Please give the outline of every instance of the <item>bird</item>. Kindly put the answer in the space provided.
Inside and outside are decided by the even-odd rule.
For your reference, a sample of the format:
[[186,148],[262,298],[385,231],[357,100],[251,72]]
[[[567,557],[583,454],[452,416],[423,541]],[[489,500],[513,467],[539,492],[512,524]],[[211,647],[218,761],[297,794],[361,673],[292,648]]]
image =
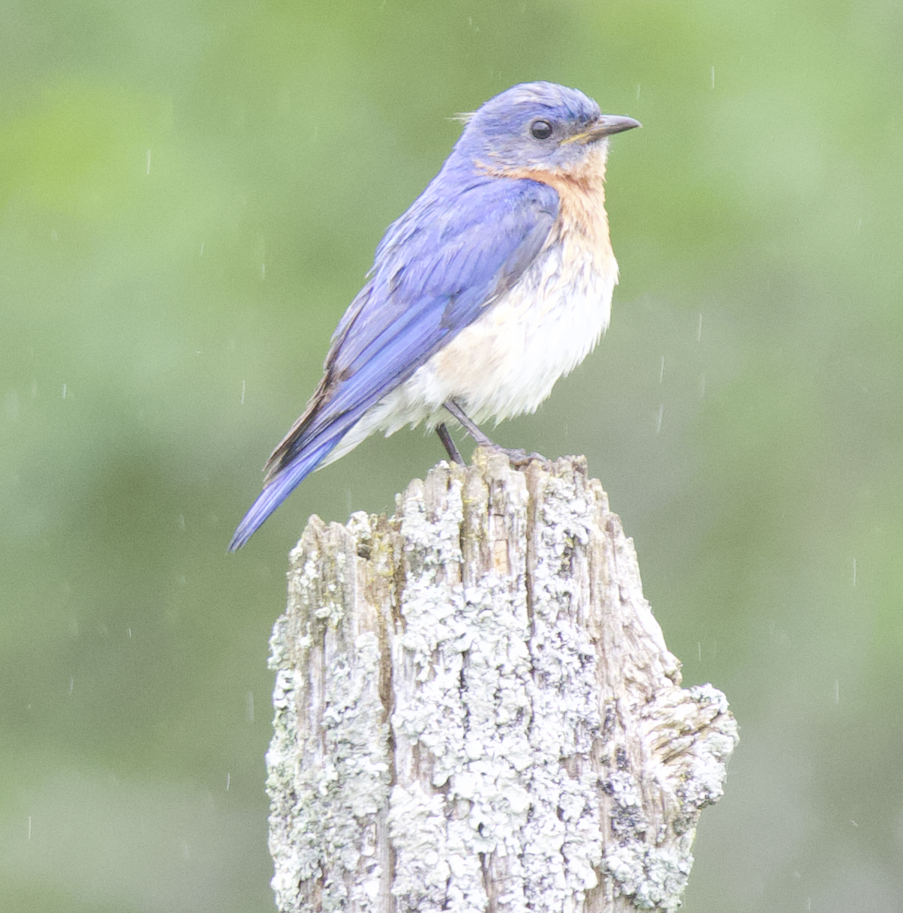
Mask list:
[[[309,473],[340,458],[377,430],[388,434],[423,421],[436,430],[451,460],[463,462],[445,424],[450,415],[481,445],[495,447],[478,423],[534,412],[551,393],[554,383],[586,359],[608,326],[618,267],[611,246],[604,187],[609,136],[641,126],[634,118],[602,113],[598,104],[581,91],[548,82],[519,83],[490,99],[473,113],[458,115],[464,129],[438,174],[404,214],[390,225],[377,248],[366,282],[337,325],[325,362],[323,376],[302,414],[266,462],[264,488],[236,529],[228,550],[239,550]],[[514,461],[525,458],[524,451],[505,451]]]

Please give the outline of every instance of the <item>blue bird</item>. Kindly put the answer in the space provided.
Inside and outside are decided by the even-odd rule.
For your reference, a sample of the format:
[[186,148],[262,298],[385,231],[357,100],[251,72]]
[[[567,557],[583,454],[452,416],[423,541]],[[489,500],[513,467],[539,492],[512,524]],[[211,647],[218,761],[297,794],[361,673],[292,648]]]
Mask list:
[[574,369],[592,350],[609,323],[611,299],[618,275],[604,203],[604,180],[609,136],[641,125],[632,118],[602,114],[597,104],[579,91],[544,81],[514,86],[485,103],[476,113],[460,116],[466,126],[443,167],[408,211],[389,227],[377,250],[367,281],[338,324],[325,363],[323,377],[303,413],[267,461],[264,489],[239,525],[228,548],[237,551],[308,474],[346,454],[376,430],[390,435],[406,424],[424,422],[437,430],[452,460],[462,461],[442,419],[448,412],[480,443],[493,446],[477,423],[532,412],[548,397],[556,380]]

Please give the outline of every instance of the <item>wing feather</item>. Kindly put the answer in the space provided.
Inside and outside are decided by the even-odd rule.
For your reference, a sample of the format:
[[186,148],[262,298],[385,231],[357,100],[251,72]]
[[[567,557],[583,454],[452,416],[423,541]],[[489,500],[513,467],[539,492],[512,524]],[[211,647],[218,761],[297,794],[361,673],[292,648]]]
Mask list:
[[315,469],[369,408],[402,383],[518,280],[544,246],[558,214],[558,194],[548,185],[528,180],[475,176],[452,194],[457,204],[448,206],[450,190],[441,173],[405,215],[390,227],[379,247],[367,283],[338,324],[325,364],[325,375],[305,411],[267,461],[265,488],[236,532],[230,548],[239,548],[302,479]]

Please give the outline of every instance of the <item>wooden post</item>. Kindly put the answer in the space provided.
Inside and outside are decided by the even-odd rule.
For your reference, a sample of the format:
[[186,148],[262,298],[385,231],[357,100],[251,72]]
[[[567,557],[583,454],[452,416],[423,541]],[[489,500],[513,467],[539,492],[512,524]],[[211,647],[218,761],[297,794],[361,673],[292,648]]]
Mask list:
[[290,561],[288,611],[277,621],[271,644],[275,683],[275,733],[267,756],[273,883],[279,910],[393,913],[546,911],[550,913],[673,910],[680,904],[692,863],[691,846],[701,808],[718,801],[738,730],[723,695],[710,685],[680,689],[680,670],[642,593],[635,552],[598,481],[587,479],[585,458],[569,458],[516,470],[500,454],[478,449],[469,468],[440,464],[398,498],[395,517],[354,515],[345,527],[312,517]]

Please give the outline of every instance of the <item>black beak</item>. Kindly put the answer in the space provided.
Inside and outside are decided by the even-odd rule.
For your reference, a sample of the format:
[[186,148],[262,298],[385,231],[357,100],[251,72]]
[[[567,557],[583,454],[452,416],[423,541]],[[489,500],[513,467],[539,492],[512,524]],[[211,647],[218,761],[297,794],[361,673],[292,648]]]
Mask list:
[[583,143],[590,143],[614,134],[642,126],[638,121],[630,117],[613,115],[603,114],[584,132],[572,138]]

